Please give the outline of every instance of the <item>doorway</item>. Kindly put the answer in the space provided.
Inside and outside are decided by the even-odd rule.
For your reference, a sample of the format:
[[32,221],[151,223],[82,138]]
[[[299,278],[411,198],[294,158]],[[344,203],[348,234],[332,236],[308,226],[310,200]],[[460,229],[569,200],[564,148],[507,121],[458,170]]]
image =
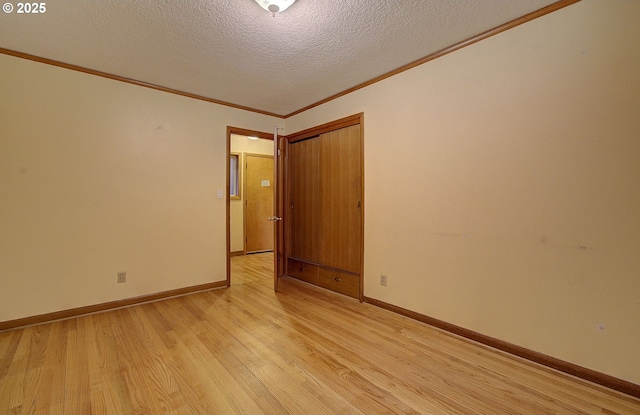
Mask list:
[[272,134],[236,128],[228,127],[228,152],[229,165],[227,225],[227,286],[231,285],[232,274],[231,257],[254,255],[268,256],[273,260],[273,244],[274,240],[273,225],[268,219],[273,213],[273,193],[275,186],[273,175],[274,143]]

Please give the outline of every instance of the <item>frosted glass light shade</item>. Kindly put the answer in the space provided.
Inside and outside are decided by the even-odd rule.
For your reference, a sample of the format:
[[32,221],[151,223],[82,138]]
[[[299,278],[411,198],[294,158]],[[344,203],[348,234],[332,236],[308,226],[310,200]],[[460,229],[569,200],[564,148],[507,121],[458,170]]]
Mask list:
[[285,10],[293,4],[297,0],[255,0],[262,8],[272,13],[276,13],[281,12]]

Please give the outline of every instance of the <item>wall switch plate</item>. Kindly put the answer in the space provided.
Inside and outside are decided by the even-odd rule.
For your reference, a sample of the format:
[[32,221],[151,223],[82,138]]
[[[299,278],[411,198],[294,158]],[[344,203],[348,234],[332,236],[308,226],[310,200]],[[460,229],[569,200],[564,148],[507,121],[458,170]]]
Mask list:
[[126,272],[118,272],[117,282],[120,283],[125,283],[126,281]]
[[381,274],[380,277],[380,285],[385,286],[387,286],[387,275],[385,274]]

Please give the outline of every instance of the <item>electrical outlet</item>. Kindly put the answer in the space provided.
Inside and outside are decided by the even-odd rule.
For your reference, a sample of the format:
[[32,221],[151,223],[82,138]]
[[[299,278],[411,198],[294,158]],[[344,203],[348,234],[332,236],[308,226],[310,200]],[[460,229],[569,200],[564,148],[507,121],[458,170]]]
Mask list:
[[380,285],[385,286],[387,286],[387,275],[385,274],[381,274],[380,277]]
[[118,272],[117,282],[120,283],[125,283],[126,281],[126,272]]

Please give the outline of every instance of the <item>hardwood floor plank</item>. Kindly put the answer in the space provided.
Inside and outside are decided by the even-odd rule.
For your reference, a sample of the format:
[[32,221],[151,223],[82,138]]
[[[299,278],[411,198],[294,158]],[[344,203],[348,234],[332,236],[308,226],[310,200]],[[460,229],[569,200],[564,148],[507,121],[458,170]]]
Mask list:
[[89,378],[86,342],[85,318],[81,318],[76,321],[76,328],[67,333],[66,367],[65,376],[65,387],[64,406],[63,413],[78,413],[91,414],[91,403],[88,398],[90,393],[89,386]]
[[[205,336],[215,333],[217,338],[222,340],[216,344],[216,348],[238,355],[239,359],[248,360],[248,366],[252,368],[252,373],[265,387],[265,391],[270,394],[266,396],[275,396],[280,400],[284,399],[281,405],[289,414],[292,409],[297,413],[330,413],[321,400],[317,400],[315,389],[312,393],[304,387],[303,383],[308,379],[304,376],[300,376],[297,369],[280,352],[285,351],[289,353],[286,349],[273,350],[274,338],[274,330],[280,330],[280,327],[271,325],[251,327],[253,326],[243,327],[232,323],[238,319],[234,314],[241,307],[230,307],[227,315],[228,319],[224,319],[218,327],[210,325],[201,336]],[[289,390],[285,390],[279,387],[281,379],[292,379],[294,384],[289,386]],[[258,322],[256,314],[250,314],[254,320]],[[246,319],[247,311],[242,308],[242,313]],[[268,314],[266,310],[261,310],[263,315]],[[214,344],[211,340],[207,344]],[[305,405],[300,407],[302,401]]]
[[68,321],[51,323],[51,332],[49,336],[43,368],[44,372],[43,381],[37,392],[37,403],[35,413],[45,414],[58,413],[62,413],[64,407],[67,340],[66,328],[68,327]]
[[260,408],[263,413],[282,413],[286,412],[285,408],[277,401],[260,379],[263,372],[265,362],[255,348],[244,342],[239,341],[236,337],[227,332],[224,327],[216,326],[205,327],[197,336],[201,341],[203,345],[209,349],[210,353],[220,356],[219,362],[227,372],[239,374],[236,378],[245,393],[253,400],[262,404]]
[[273,258],[271,253],[232,257],[232,286],[101,313],[0,333],[0,413],[85,414],[360,414],[396,413],[411,414],[640,414],[640,400],[501,352],[390,312],[293,279],[282,279],[278,293],[273,293]]
[[[448,399],[445,395],[438,392],[438,384],[441,380],[436,379],[437,383],[430,386],[425,384],[426,377],[416,372],[407,377],[409,372],[403,372],[405,378],[393,377],[391,368],[403,366],[402,359],[393,359],[388,350],[375,345],[375,340],[369,336],[361,337],[357,339],[352,335],[358,331],[336,330],[336,323],[331,319],[339,319],[340,315],[323,314],[326,318],[314,321],[313,314],[302,318],[304,323],[309,324],[310,332],[321,332],[325,338],[313,338],[310,343],[324,345],[327,349],[321,350],[322,355],[330,356],[334,359],[333,365],[344,365],[345,369],[351,371],[351,377],[362,378],[364,382],[378,384],[377,380],[381,380],[386,385],[385,389],[399,395],[413,396],[414,404],[420,404],[416,409],[419,413],[430,411],[454,413],[469,412],[474,408],[474,412],[478,411],[480,407],[484,407],[484,412],[494,413],[495,408],[482,402],[475,402],[475,406],[467,404],[468,399]],[[415,396],[425,392],[430,397],[429,401],[416,400]],[[377,368],[371,368],[367,362],[373,360],[381,363]],[[398,402],[390,402],[396,412],[400,410],[402,404]],[[411,370],[415,369],[405,362],[404,366]],[[416,389],[413,385],[422,385],[420,389]],[[380,366],[387,369],[381,371]],[[296,310],[297,315],[302,310]],[[382,399],[381,395],[376,399]]]
[[0,379],[4,379],[7,375],[10,368],[15,359],[16,353],[25,330],[19,330],[17,331],[8,332],[5,334],[0,336]]

